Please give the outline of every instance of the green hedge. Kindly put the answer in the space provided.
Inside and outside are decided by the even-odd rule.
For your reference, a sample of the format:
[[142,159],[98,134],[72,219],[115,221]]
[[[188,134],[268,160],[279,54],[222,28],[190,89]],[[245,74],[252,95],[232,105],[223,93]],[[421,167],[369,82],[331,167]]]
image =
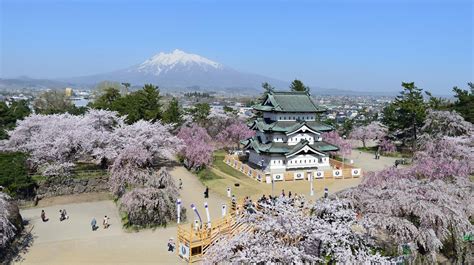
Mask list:
[[0,186],[5,187],[5,192],[9,194],[14,197],[26,198],[34,195],[34,189],[36,185],[34,180],[28,175],[27,165],[26,164],[27,156],[22,153],[16,152],[14,153],[0,153]]

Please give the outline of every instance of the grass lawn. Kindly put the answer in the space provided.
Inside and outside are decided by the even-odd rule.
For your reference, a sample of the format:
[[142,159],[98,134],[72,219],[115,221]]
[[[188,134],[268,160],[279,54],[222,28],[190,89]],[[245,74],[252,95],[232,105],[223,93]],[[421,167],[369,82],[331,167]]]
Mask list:
[[222,150],[219,150],[214,153],[214,158],[213,167],[225,173],[235,177],[239,179],[246,179],[249,177],[247,176],[241,172],[231,167],[224,162],[224,158],[226,153]]
[[211,180],[218,179],[219,179],[223,178],[213,172],[211,169],[207,168],[206,168],[202,170],[201,169],[198,173],[197,171],[197,175],[202,182],[205,183]]

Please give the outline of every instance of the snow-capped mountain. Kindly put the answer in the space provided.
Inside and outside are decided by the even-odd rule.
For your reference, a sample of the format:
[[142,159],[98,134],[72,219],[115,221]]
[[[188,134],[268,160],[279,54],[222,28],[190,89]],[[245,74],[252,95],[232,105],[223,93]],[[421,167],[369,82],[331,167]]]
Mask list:
[[184,67],[190,68],[195,67],[201,67],[205,71],[222,68],[223,67],[221,64],[195,54],[188,54],[180,50],[176,49],[171,53],[167,54],[162,52],[152,57],[141,64],[135,69],[139,72],[150,74],[158,75],[162,74],[166,74],[166,72],[175,68]]
[[93,84],[105,80],[121,82],[128,82],[134,85],[141,85],[145,83],[152,83],[164,88],[181,88],[194,87],[198,86],[203,89],[224,90],[242,89],[251,90],[260,90],[261,82],[270,82],[273,86],[287,87],[289,83],[271,78],[255,74],[240,72],[231,68],[196,54],[191,54],[177,49],[170,53],[165,53],[161,52],[155,55],[141,63],[122,70],[102,74],[66,79],[65,81],[86,84]]

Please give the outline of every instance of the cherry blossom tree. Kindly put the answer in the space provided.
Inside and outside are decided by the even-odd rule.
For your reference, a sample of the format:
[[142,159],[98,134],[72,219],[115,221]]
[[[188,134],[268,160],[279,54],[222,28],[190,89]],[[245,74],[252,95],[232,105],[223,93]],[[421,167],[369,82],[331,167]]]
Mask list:
[[352,149],[351,143],[347,140],[342,138],[336,131],[332,131],[330,132],[326,132],[321,134],[322,139],[328,143],[336,146],[339,147],[339,151],[335,152],[332,152],[332,154],[336,154],[340,155],[345,154],[343,155],[348,155],[351,153]]
[[472,194],[474,185],[469,179],[469,175],[474,172],[474,141],[471,135],[461,137],[446,137],[429,140],[416,152],[412,166],[407,168],[389,168],[376,173],[370,172],[364,176],[362,184],[357,187],[340,192],[337,196],[351,200],[363,219],[374,224],[374,233],[384,233],[380,238],[389,238],[389,244],[392,248],[391,253],[397,252],[396,246],[409,246],[415,254],[419,254],[419,260],[428,263],[435,263],[437,254],[442,253],[453,261],[462,263],[463,258],[466,253],[465,245],[462,240],[465,235],[474,232],[474,227],[470,221],[474,218],[474,198]]
[[240,149],[240,141],[247,139],[255,135],[255,131],[250,129],[247,124],[240,120],[234,121],[234,123],[227,127],[217,135],[217,141],[224,147],[230,147],[234,144],[237,149]]
[[206,129],[208,134],[214,139],[217,135],[223,131],[228,127],[235,123],[235,119],[234,118],[230,118],[226,115],[224,116],[212,116],[205,126],[205,130]]
[[442,179],[454,177],[468,177],[469,175],[474,173],[474,136],[461,137],[444,137],[440,139],[425,138],[425,142],[414,155],[413,167],[410,168],[412,175],[432,179]]
[[124,118],[119,116],[116,112],[101,110],[89,110],[84,116],[75,116],[67,114],[43,115],[31,115],[23,120],[18,122],[17,126],[13,131],[9,132],[10,138],[1,143],[0,149],[10,151],[21,151],[29,154],[29,162],[43,174],[51,176],[56,175],[63,176],[68,175],[78,160],[94,162],[105,166],[112,162],[128,145],[137,146],[151,152],[153,159],[172,157],[181,146],[181,141],[169,133],[170,127],[157,122],[139,121],[130,125],[124,124]]
[[[176,203],[178,196],[178,190],[168,171],[163,169],[158,173],[150,174],[146,180],[140,185],[135,184],[136,187],[125,193],[120,200],[120,209],[126,213],[127,217],[126,225],[130,226],[131,225],[143,227],[150,226],[165,226],[169,223],[177,220],[177,208]],[[181,208],[181,219],[185,220],[185,209]]]
[[[11,197],[4,193],[0,191],[0,253],[2,253],[15,237],[23,228],[21,215],[20,215],[18,206],[15,203]],[[2,258],[0,254],[0,261],[2,261]]]
[[[369,262],[387,262],[386,258],[374,253],[373,248],[364,236],[365,228],[357,222],[355,213],[349,201],[335,200],[326,200],[318,201],[313,207],[301,198],[295,200],[286,198],[280,198],[275,201],[261,204],[262,209],[254,213],[244,213],[238,221],[241,227],[247,226],[250,228],[233,236],[229,239],[221,240],[210,247],[205,256],[205,264],[228,263],[281,263],[286,264],[323,263],[332,263],[353,264]],[[305,205],[302,209],[298,205]]]
[[447,182],[440,180],[417,179],[409,174],[409,170],[403,169],[389,169],[377,173],[373,173],[366,176],[363,183],[357,187],[340,192],[337,196],[351,200],[364,221],[373,224],[372,236],[379,234],[379,238],[388,238],[391,249],[387,249],[387,253],[396,254],[399,246],[408,246],[414,254],[420,254],[419,259],[435,263],[437,255],[442,249],[447,252],[453,252],[455,257],[450,258],[461,258],[465,253],[462,242],[462,237],[473,230],[473,226],[469,220],[474,217],[474,200],[472,195],[473,185],[468,179],[459,178],[452,182]]
[[426,118],[424,124],[422,128],[422,133],[427,134],[432,138],[441,138],[447,136],[455,137],[459,136],[470,135],[474,134],[474,125],[467,121],[455,111],[444,111],[428,110]]
[[387,129],[378,122],[371,122],[371,123],[365,126],[361,126],[354,129],[349,136],[351,139],[363,141],[362,142],[364,149],[366,146],[366,141],[371,140],[381,140],[387,133]]
[[386,154],[393,153],[396,151],[396,147],[393,143],[393,142],[386,138],[382,138],[379,142],[379,146],[381,150],[381,152]]
[[212,164],[213,156],[212,156],[214,149],[211,143],[211,137],[207,133],[205,129],[196,124],[192,124],[190,127],[186,126],[182,126],[177,136],[179,138],[183,141],[184,145],[179,154],[183,157],[185,166],[192,169],[198,170],[203,167],[208,166]]
[[58,169],[63,170],[62,164],[68,168],[70,164],[82,158],[85,153],[83,142],[90,134],[90,128],[81,126],[81,116],[75,116],[68,114],[56,114],[54,115],[32,115],[18,122],[16,128],[9,133],[10,138],[4,142],[2,149],[10,151],[19,151],[29,153],[29,160],[33,166],[39,167],[40,171],[50,172],[48,174],[55,174],[53,169]]

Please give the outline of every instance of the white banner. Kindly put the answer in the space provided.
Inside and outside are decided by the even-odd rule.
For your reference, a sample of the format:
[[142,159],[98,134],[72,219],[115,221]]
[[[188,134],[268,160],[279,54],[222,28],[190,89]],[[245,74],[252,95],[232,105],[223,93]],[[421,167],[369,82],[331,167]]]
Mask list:
[[283,174],[273,174],[273,177],[274,181],[283,181]]
[[294,179],[297,180],[304,179],[304,173],[302,172],[295,172],[294,175]]
[[272,183],[272,178],[270,176],[266,176],[265,179],[266,183],[268,184]]
[[187,260],[189,260],[189,255],[190,255],[189,251],[189,247],[184,244],[185,243],[180,243],[179,246],[179,255],[183,258]]
[[320,179],[324,178],[324,171],[319,170],[315,172],[314,177],[316,179]]
[[352,176],[360,176],[361,174],[361,169],[359,168],[353,168],[351,171]]
[[338,170],[340,169],[336,170],[333,170],[333,176],[336,178],[342,178],[342,170]]

